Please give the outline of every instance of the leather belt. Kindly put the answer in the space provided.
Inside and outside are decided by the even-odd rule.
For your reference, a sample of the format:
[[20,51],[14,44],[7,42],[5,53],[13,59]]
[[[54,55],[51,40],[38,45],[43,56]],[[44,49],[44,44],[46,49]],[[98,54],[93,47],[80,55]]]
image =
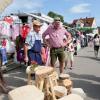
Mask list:
[[52,49],[59,49],[64,47],[52,47]]

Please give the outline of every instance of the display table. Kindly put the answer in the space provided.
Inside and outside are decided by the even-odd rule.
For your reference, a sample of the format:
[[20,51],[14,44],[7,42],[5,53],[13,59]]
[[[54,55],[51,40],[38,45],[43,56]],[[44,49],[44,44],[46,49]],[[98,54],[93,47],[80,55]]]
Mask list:
[[38,66],[38,67],[34,69],[34,71],[31,70],[31,66],[28,66],[26,70],[26,72],[28,75],[28,84],[31,84],[32,83],[32,79],[31,74],[35,73],[35,84],[39,89],[43,90],[43,87],[46,76],[50,75],[53,71],[54,73],[54,68],[49,66]]
[[25,85],[27,86],[22,86],[17,88],[13,90],[8,93],[9,100],[44,100],[44,93],[35,86],[33,85]]
[[46,77],[54,72],[54,68],[53,67],[39,66],[35,72],[36,77],[35,82],[36,80],[36,85],[39,89],[43,90],[44,82]]
[[70,79],[68,79],[60,80],[62,79],[59,80],[59,85],[64,86],[65,86],[67,90],[67,94],[70,94],[71,93],[72,85],[73,87],[72,82]]

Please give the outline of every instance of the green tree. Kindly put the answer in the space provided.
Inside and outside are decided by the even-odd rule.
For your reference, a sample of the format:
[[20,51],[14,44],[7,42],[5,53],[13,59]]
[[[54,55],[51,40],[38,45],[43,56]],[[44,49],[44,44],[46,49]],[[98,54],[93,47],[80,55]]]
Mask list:
[[48,11],[48,16],[52,17],[52,18],[56,17],[60,17],[61,21],[64,22],[64,20],[63,16],[51,11],[49,13]]
[[48,16],[52,17],[53,19],[55,16],[55,15],[51,10],[48,14]]
[[64,25],[70,27],[70,24],[66,22],[63,22]]

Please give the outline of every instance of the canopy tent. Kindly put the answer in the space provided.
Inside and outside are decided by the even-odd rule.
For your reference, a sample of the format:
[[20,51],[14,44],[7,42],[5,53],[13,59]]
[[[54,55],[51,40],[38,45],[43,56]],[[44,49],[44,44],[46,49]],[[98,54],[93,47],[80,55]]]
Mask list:
[[91,31],[96,29],[98,28],[86,27],[78,27],[75,29],[82,31]]
[[11,4],[13,0],[0,0],[0,13],[2,13],[5,9],[7,6]]
[[85,35],[89,36],[94,37],[95,34],[91,33]]
[[70,32],[73,37],[77,35],[81,35],[81,34],[80,30],[79,30],[75,28],[67,27],[67,31]]
[[35,14],[28,13],[24,13],[30,16],[34,17],[40,20],[42,20],[46,22],[51,23],[53,22],[53,19],[43,18],[45,17],[35,15]]

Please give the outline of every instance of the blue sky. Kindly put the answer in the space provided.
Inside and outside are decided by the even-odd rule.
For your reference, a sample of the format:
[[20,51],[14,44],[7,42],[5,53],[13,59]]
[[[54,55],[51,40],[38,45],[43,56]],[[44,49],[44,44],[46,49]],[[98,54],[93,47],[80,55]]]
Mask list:
[[61,14],[63,17],[64,15],[64,20],[67,22],[72,22],[74,18],[75,19],[80,18],[91,17],[95,17],[96,19],[97,25],[99,25],[100,27],[100,13],[99,8],[100,4],[100,0],[13,0],[13,3],[7,7],[3,13],[2,14],[2,15],[10,13],[19,12],[17,11],[24,12],[40,12],[46,14],[50,11],[52,11],[56,13]]

